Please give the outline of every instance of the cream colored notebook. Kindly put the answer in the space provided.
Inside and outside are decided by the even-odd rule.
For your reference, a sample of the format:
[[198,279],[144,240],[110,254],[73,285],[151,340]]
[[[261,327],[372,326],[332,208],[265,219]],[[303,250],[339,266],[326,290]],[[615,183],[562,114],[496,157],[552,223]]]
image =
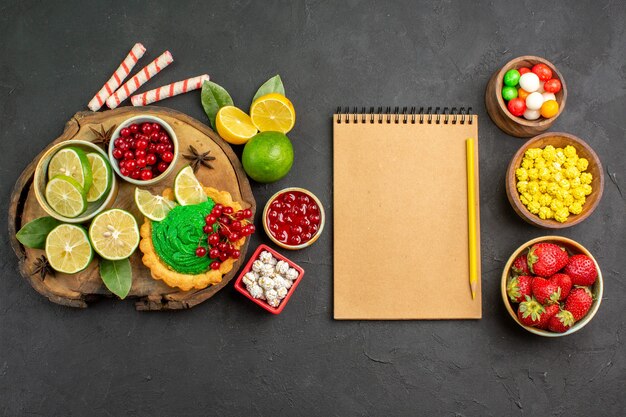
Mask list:
[[[445,114],[393,113],[340,113],[333,116],[334,171],[334,319],[481,319],[480,247],[478,172],[478,142],[477,117],[461,109],[462,114],[445,110]],[[468,190],[466,141],[469,137],[475,140],[475,171],[478,284],[476,298],[472,299],[469,280]]]

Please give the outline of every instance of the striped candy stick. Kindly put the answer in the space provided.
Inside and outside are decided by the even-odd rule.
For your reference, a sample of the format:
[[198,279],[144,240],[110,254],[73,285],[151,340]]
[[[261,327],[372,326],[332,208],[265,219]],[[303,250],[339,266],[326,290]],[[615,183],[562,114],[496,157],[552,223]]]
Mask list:
[[140,58],[144,55],[146,48],[140,43],[136,43],[111,77],[91,100],[88,104],[88,107],[93,111],[97,111],[103,106],[105,102],[117,89],[132,70]]
[[112,109],[116,108],[123,101],[150,79],[159,72],[173,62],[173,57],[169,51],[166,51],[136,74],[106,100],[107,106]]
[[200,89],[205,81],[209,81],[209,75],[205,74],[198,76],[172,83],[131,97],[132,106],[143,106],[193,90]]

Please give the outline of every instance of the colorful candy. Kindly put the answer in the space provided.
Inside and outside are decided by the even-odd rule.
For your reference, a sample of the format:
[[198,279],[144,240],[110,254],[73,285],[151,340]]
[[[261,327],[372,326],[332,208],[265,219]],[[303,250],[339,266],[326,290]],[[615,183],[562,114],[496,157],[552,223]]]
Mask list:
[[501,92],[502,97],[507,103],[507,109],[514,116],[519,117],[523,117],[528,120],[538,120],[540,117],[549,118],[555,117],[559,112],[559,105],[556,95],[562,88],[561,81],[553,77],[553,71],[547,64],[539,63],[531,67],[523,67],[506,71],[503,77],[503,86]]
[[166,51],[141,70],[114,93],[106,101],[107,106],[111,109],[116,108],[123,101],[132,94],[152,77],[173,62],[173,57],[169,51]]
[[92,99],[87,106],[93,111],[96,111],[100,109],[108,98],[114,93],[131,71],[140,58],[144,55],[146,48],[140,43],[136,43],[122,62],[110,78]]
[[198,89],[202,87],[203,82],[209,80],[209,76],[206,74],[203,75],[183,80],[173,83],[148,91],[144,93],[132,96],[131,99],[133,106],[143,106],[190,91]]

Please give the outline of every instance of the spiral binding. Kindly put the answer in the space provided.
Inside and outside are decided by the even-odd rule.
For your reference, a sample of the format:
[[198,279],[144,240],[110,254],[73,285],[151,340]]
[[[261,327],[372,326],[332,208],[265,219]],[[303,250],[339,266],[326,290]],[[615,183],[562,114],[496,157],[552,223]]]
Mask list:
[[372,123],[383,123],[424,124],[450,124],[465,124],[467,119],[468,124],[473,124],[472,112],[472,108],[458,107],[444,107],[443,110],[439,107],[435,107],[434,112],[432,107],[420,107],[418,111],[415,107],[403,107],[401,111],[397,105],[392,112],[391,107],[386,107],[383,113],[383,107],[378,107],[376,112],[374,107],[370,107],[368,112],[365,107],[362,107],[360,113],[356,106],[351,113],[349,107],[342,108],[338,106],[336,114],[336,123]]

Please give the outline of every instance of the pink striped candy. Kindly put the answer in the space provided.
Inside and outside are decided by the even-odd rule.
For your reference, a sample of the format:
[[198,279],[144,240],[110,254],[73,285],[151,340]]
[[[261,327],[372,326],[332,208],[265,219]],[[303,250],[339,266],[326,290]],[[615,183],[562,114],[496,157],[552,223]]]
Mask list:
[[173,62],[173,57],[169,51],[166,51],[141,70],[114,93],[106,100],[107,106],[112,109],[116,108],[122,102],[156,74]]
[[92,111],[96,111],[100,109],[108,98],[113,94],[132,70],[140,58],[144,55],[146,48],[140,43],[136,43],[111,77],[91,100],[88,104],[88,106]]
[[131,97],[132,106],[143,106],[193,90],[200,89],[205,81],[209,81],[209,75],[205,74],[198,76],[172,83]]

